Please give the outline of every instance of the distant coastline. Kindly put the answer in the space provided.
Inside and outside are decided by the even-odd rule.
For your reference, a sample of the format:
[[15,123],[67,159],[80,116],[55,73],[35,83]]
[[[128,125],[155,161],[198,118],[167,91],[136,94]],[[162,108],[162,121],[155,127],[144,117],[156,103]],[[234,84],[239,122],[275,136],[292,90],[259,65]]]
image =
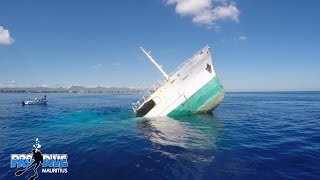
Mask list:
[[[69,88],[58,87],[60,88],[40,87],[6,87],[0,88],[0,93],[75,93],[79,94],[86,93],[109,93],[113,94],[120,93],[143,93],[147,91],[147,89],[143,88],[138,88],[116,87],[103,87],[99,86],[94,88],[90,88],[81,86],[73,86]],[[258,93],[256,94],[263,93],[315,93],[320,93],[320,90],[271,90],[269,91],[225,91],[228,93]]]
[[69,88],[58,87],[60,88],[40,87],[28,87],[30,88],[24,87],[8,87],[0,88],[0,93],[140,93],[145,92],[146,89],[140,88],[114,87],[103,87],[99,86],[92,88],[85,87],[81,86],[73,86]]

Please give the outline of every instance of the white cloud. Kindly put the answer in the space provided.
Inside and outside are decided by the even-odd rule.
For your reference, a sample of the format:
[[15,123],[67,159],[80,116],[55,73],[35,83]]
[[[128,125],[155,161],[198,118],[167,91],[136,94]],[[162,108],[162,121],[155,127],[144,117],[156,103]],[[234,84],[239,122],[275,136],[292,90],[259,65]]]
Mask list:
[[104,68],[103,67],[103,65],[101,64],[98,64],[90,66],[90,69],[97,70]]
[[118,62],[114,62],[110,65],[115,66],[119,66],[122,65]]
[[12,84],[17,82],[13,80],[11,82]]
[[223,20],[230,20],[235,22],[239,22],[239,18],[240,12],[236,6],[235,3],[230,2],[227,0],[165,0],[166,5],[175,5],[176,9],[176,13],[182,16],[187,16],[191,17],[193,22],[197,24],[202,24],[212,26],[216,26],[216,21]]
[[248,39],[246,36],[240,36],[239,39],[240,40],[244,41]]
[[9,30],[4,29],[1,25],[0,27],[0,45],[10,45],[14,43],[14,39],[10,37],[10,35]]
[[231,4],[227,5],[221,6],[219,6],[213,9],[212,14],[213,21],[214,20],[224,20],[229,19],[236,22],[239,22],[239,18],[240,12],[235,5]]

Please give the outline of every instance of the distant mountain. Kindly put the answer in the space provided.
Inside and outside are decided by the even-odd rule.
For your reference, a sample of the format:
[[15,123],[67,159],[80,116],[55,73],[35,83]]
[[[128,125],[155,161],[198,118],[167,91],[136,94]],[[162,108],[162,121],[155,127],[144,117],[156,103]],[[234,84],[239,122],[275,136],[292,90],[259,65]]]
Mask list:
[[72,91],[87,91],[88,89],[88,88],[81,86],[72,86],[67,90]]
[[72,86],[69,88],[65,88],[61,87],[57,88],[43,87],[8,87],[0,88],[0,92],[4,92],[8,93],[13,92],[22,92],[20,93],[27,92],[49,92],[47,93],[54,92],[62,92],[81,93],[126,93],[137,92],[141,92],[145,91],[145,89],[139,88],[115,87],[105,87],[99,86],[92,88],[85,87],[81,86]]

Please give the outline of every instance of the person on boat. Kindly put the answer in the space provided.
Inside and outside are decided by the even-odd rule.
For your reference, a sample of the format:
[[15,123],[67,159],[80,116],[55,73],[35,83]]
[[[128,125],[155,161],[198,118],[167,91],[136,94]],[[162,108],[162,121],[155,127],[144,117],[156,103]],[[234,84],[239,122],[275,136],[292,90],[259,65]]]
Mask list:
[[43,99],[42,97],[40,101],[45,101],[46,99],[46,94]]

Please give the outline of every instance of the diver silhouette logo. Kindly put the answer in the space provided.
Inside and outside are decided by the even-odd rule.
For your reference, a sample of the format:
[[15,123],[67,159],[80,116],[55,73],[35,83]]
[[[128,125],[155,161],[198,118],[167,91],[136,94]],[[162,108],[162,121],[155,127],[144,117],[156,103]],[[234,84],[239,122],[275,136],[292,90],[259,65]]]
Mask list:
[[68,155],[66,154],[43,154],[40,150],[41,147],[40,142],[38,138],[36,138],[35,143],[31,152],[31,154],[11,154],[11,160],[10,167],[13,168],[25,168],[20,170],[16,171],[15,175],[20,176],[33,167],[34,174],[27,179],[31,180],[35,180],[38,176],[38,170],[40,165],[41,165],[41,169],[40,167],[42,173],[67,173],[68,161]]
[[33,166],[34,166],[34,175],[32,175],[29,179],[29,180],[33,180],[37,178],[38,177],[38,173],[37,170],[41,163],[42,165],[43,161],[43,156],[40,150],[39,150],[41,147],[40,142],[38,138],[36,138],[36,144],[32,146],[36,149],[33,149],[32,152],[32,159],[34,160],[33,163],[28,166],[22,170],[18,170],[15,174],[16,176],[20,176]]

